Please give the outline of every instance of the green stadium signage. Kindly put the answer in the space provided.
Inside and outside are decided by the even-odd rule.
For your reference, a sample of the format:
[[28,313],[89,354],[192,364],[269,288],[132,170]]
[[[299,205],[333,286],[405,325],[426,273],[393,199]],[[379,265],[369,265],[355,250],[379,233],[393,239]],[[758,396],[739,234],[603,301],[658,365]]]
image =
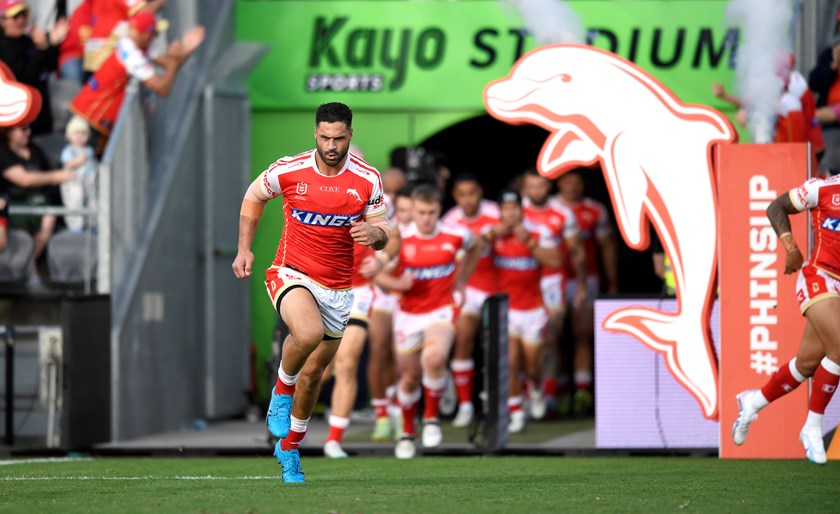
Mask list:
[[[393,110],[418,109],[482,109],[481,92],[488,82],[506,74],[516,59],[537,45],[516,12],[507,10],[499,0],[453,2],[431,1],[252,1],[240,0],[237,5],[237,39],[267,43],[273,49],[249,79],[253,105],[259,109],[307,108],[335,97],[336,92],[351,94],[354,107]],[[586,2],[573,0],[569,3],[582,20],[588,43],[615,52],[652,72],[686,101],[708,103],[711,99],[709,85],[712,80],[731,82],[739,34],[723,22],[726,0]]]

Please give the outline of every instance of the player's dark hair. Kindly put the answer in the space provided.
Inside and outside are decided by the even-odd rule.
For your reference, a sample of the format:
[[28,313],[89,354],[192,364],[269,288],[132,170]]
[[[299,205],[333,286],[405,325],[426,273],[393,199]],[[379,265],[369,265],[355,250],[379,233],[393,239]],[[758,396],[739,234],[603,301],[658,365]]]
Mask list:
[[415,187],[411,185],[408,185],[402,188],[401,188],[396,192],[394,200],[396,201],[397,198],[403,197],[407,198],[412,199],[412,194]]
[[463,172],[458,174],[453,178],[452,183],[453,188],[459,183],[468,182],[472,182],[481,187],[481,183],[476,175],[468,172]]
[[345,124],[348,129],[352,128],[352,111],[347,105],[337,102],[321,104],[316,111],[315,122],[316,127],[322,122],[332,123],[335,122],[341,122]]
[[427,184],[422,184],[415,186],[411,194],[412,200],[419,201],[426,203],[433,203],[442,204],[442,194],[439,189],[434,186]]

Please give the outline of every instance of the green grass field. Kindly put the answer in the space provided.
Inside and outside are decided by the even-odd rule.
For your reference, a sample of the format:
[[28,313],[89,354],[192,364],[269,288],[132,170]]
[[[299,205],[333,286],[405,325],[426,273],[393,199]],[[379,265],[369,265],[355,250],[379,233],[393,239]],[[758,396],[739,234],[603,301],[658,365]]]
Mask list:
[[357,457],[342,461],[303,457],[303,466],[307,476],[307,484],[286,485],[279,480],[279,468],[270,457],[238,458],[184,458],[104,458],[66,462],[30,462],[9,465],[0,460],[0,511],[18,513],[75,512],[284,513],[409,513],[492,512],[501,513],[580,512],[781,512],[838,512],[840,503],[835,489],[840,478],[840,463],[833,462],[821,467],[803,461],[721,461],[713,458],[637,457],[562,458],[552,457],[428,457],[403,462],[390,458]]

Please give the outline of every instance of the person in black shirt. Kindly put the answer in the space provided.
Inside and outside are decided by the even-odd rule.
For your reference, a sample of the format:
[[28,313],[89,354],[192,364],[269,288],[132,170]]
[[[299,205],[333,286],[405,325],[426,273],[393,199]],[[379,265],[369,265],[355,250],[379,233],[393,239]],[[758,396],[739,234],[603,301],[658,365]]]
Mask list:
[[[0,128],[0,193],[8,196],[10,205],[60,205],[60,195],[56,185],[74,178],[74,173],[68,170],[52,169],[42,149],[29,141],[30,133],[29,127]],[[56,218],[53,214],[40,217],[26,216],[17,216],[10,220],[10,226],[24,229],[33,234],[35,243],[34,253],[37,260],[45,248],[47,243],[55,228]]]
[[49,73],[57,69],[58,59],[58,46],[69,30],[69,25],[65,19],[58,19],[47,35],[41,28],[32,29],[30,37],[26,32],[29,21],[29,8],[24,0],[0,0],[2,35],[0,35],[0,59],[8,65],[18,81],[36,88],[41,93],[43,100],[43,108],[32,125],[33,134],[51,133],[53,129],[53,123],[48,86]]

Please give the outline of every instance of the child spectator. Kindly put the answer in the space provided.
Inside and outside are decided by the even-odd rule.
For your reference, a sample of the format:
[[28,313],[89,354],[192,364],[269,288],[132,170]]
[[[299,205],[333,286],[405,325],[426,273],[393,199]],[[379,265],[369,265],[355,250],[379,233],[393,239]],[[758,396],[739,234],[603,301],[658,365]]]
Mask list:
[[[69,208],[76,208],[91,207],[95,205],[96,163],[93,148],[88,143],[90,136],[90,130],[86,122],[75,115],[67,125],[65,133],[68,144],[63,149],[60,157],[63,168],[74,171],[75,179],[60,184],[61,195],[63,204]],[[85,227],[85,217],[80,215],[65,216],[65,223],[70,231],[81,232]]]

